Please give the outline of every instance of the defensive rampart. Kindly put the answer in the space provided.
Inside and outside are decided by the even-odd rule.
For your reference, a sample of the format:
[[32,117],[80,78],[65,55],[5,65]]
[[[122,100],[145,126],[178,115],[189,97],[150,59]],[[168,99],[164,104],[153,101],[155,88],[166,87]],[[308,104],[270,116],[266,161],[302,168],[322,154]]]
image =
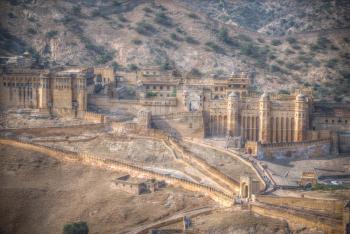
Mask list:
[[256,200],[259,202],[272,205],[289,208],[309,210],[315,211],[329,215],[333,216],[331,217],[341,218],[344,206],[344,202],[340,200],[333,200],[315,199],[309,198],[287,197],[263,195],[256,195]]
[[265,181],[263,178],[261,173],[253,166],[251,162],[241,157],[237,154],[226,150],[222,149],[209,145],[198,142],[193,140],[185,139],[184,140],[184,141],[190,143],[198,145],[202,147],[210,149],[221,153],[238,160],[251,168],[255,173],[259,179],[261,183],[261,190],[265,190],[267,186]]
[[32,144],[15,140],[5,139],[0,139],[0,144],[8,145],[38,152],[42,153],[60,160],[69,161],[77,161],[88,165],[100,167],[106,169],[116,170],[126,172],[136,177],[152,179],[163,180],[172,185],[181,187],[187,190],[203,193],[219,203],[224,206],[229,206],[233,205],[234,199],[231,194],[226,194],[213,188],[208,186],[195,183],[190,181],[151,171],[138,166],[132,165],[125,162],[114,160],[102,158],[95,156],[87,154],[80,154],[63,150],[54,149],[49,147]]
[[326,139],[322,140],[318,140],[299,142],[284,143],[262,144],[257,144],[257,150],[247,150],[253,152],[257,152],[257,157],[261,159],[264,158],[288,157],[317,157],[328,156],[331,151],[331,143],[330,139]]
[[97,113],[85,111],[80,113],[82,119],[88,121],[96,123],[106,123],[106,119],[105,115]]
[[228,176],[224,174],[214,167],[209,164],[204,160],[185,149],[174,140],[169,138],[169,142],[176,151],[180,152],[184,160],[186,160],[189,162],[198,166],[204,171],[219,182],[223,183],[225,185],[229,188],[230,188],[233,193],[238,193],[239,191],[239,182],[236,181]]
[[299,225],[305,226],[309,228],[316,228],[323,231],[325,233],[332,233],[336,234],[343,233],[343,224],[341,219],[337,219],[326,216],[323,216],[319,214],[314,214],[310,212],[306,212],[302,210],[296,210],[288,208],[271,205],[267,204],[258,203],[250,204],[250,209],[255,213],[265,216],[287,220],[291,227]]
[[7,132],[12,133],[16,135],[24,134],[32,134],[36,136],[45,136],[56,135],[54,136],[67,135],[74,136],[79,135],[88,130],[93,131],[97,131],[105,129],[106,126],[103,124],[83,124],[79,125],[61,126],[54,127],[50,127],[28,128],[12,128],[4,129],[3,132]]

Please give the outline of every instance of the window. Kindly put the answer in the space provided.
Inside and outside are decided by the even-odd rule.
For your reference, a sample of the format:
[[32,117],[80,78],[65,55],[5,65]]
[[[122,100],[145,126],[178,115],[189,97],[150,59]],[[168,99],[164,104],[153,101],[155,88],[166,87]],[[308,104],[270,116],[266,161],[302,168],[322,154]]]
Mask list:
[[215,87],[215,91],[218,91],[218,87]]
[[345,122],[346,125],[348,121],[347,120],[343,121]]
[[325,123],[328,123],[328,119],[327,120],[326,118]]
[[223,91],[223,87],[220,87],[220,91]]
[[148,90],[150,88],[149,85],[146,85],[146,89]]
[[163,88],[162,84],[160,87],[160,90],[164,89]]
[[334,122],[334,118],[332,121],[332,124],[334,124],[335,120]]

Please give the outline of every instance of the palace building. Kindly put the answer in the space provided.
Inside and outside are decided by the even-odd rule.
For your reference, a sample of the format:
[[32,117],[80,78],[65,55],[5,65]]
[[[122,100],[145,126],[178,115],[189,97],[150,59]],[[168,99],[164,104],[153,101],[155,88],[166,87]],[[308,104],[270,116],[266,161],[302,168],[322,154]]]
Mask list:
[[80,111],[85,111],[87,107],[86,90],[86,79],[83,73],[82,69],[74,68],[41,69],[35,66],[28,54],[9,59],[8,63],[0,68],[0,105],[1,109],[18,108],[31,108],[38,109],[52,113],[63,115],[76,115]]

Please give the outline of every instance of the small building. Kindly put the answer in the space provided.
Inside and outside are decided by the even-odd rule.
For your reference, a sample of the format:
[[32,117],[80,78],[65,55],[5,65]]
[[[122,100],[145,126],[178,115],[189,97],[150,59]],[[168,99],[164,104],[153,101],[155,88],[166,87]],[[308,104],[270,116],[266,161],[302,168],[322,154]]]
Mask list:
[[303,172],[299,183],[300,186],[314,185],[317,184],[317,175],[315,171],[306,171],[308,172]]
[[158,181],[154,179],[146,180],[139,180],[132,178],[130,178],[130,175],[125,175],[118,178],[114,181],[117,189],[136,195],[139,195],[145,193],[151,193],[165,187],[166,185],[165,181]]

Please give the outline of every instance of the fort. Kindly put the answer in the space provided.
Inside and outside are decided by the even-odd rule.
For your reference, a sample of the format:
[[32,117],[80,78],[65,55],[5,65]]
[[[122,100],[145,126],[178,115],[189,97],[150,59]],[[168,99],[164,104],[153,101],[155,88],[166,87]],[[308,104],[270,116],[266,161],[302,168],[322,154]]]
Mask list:
[[[165,71],[157,67],[150,67],[131,72],[114,70],[107,67],[84,68],[80,67],[66,67],[42,68],[34,63],[28,53],[11,59],[1,67],[0,74],[1,144],[45,154],[56,159],[126,173],[113,181],[115,188],[136,196],[157,190],[167,184],[207,196],[222,206],[247,205],[250,210],[261,215],[286,219],[292,224],[301,223],[306,227],[319,229],[329,233],[337,233],[349,231],[349,203],[345,200],[334,200],[276,195],[275,191],[282,187],[281,178],[269,162],[282,159],[288,160],[337,159],[350,153],[350,104],[328,103],[315,99],[311,89],[292,90],[289,94],[259,92],[252,90],[253,78],[249,73],[234,73],[222,79],[209,76],[197,77],[172,71]],[[299,173],[294,189],[317,184],[319,180],[314,165],[312,169],[308,168]],[[37,122],[39,126],[22,127],[16,115],[28,114],[30,121]],[[122,149],[124,144],[140,144],[140,150],[134,154],[131,149]],[[151,142],[153,154],[146,157],[148,144],[141,145],[138,140]],[[54,125],[41,127],[42,119]],[[66,118],[75,124],[67,124]],[[129,179],[130,175],[138,180]],[[163,162],[156,164],[152,160]]]

